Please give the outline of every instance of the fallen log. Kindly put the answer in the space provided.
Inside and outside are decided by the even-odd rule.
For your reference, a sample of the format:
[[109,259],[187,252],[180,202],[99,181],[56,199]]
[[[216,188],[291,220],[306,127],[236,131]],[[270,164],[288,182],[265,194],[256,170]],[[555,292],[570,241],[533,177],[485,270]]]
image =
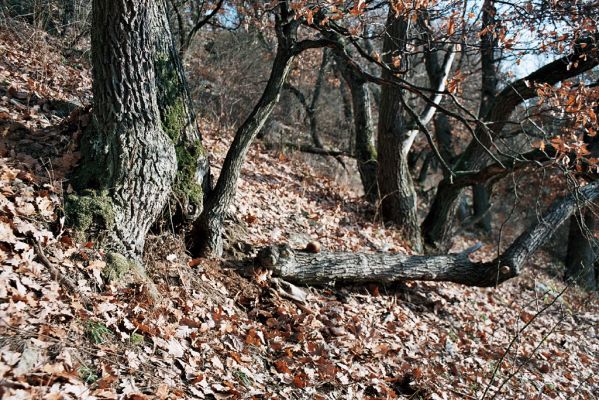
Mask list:
[[556,229],[576,211],[587,206],[599,197],[599,181],[595,181],[581,188],[578,188],[563,198],[555,202],[539,220],[525,231],[497,258],[489,262],[472,262],[468,256],[479,248],[475,247],[458,254],[411,256],[403,254],[375,253],[320,253],[316,254],[294,251],[286,245],[270,246],[261,250],[256,258],[256,264],[271,269],[275,275],[292,282],[311,285],[324,285],[338,283],[362,283],[371,282],[386,283],[404,280],[445,281],[480,287],[492,287],[519,275],[527,258],[549,239]]

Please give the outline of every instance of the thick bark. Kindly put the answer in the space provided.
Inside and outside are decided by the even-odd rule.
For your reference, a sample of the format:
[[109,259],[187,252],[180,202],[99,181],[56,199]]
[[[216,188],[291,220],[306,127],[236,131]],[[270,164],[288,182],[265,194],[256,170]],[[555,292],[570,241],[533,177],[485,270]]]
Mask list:
[[157,100],[163,129],[174,142],[177,159],[177,172],[172,199],[174,204],[169,209],[175,215],[169,215],[168,219],[176,224],[193,221],[199,216],[203,209],[204,196],[210,191],[210,174],[208,156],[201,142],[201,136],[198,130],[192,101],[183,67],[171,33],[165,3],[161,0],[153,8],[156,12],[152,19],[152,26],[155,51],[153,59],[156,73]]
[[[449,170],[446,161],[441,155],[426,126],[435,115],[436,107],[441,102],[445,85],[455,57],[453,45],[447,51],[436,82],[435,93],[420,115],[404,102],[402,89],[394,85],[384,85],[381,91],[381,102],[379,112],[378,139],[377,145],[378,153],[378,184],[383,218],[397,224],[403,229],[405,237],[416,251],[422,251],[422,242],[417,212],[417,202],[416,193],[410,172],[408,156],[413,143],[419,132],[424,132],[435,156],[441,162],[445,169]],[[389,65],[393,64],[394,58],[404,56],[400,61],[405,63],[405,47],[407,43],[410,20],[404,17],[396,17],[392,9],[388,15],[386,34],[383,44],[383,61]],[[389,81],[394,79],[393,74],[388,69],[384,69],[382,79]],[[410,116],[410,122],[404,115],[404,111]]]
[[570,223],[567,254],[565,262],[566,267],[564,279],[573,281],[589,290],[597,290],[597,279],[595,267],[595,262],[598,257],[597,248],[593,246],[593,240],[592,236],[598,226],[597,219],[593,213],[593,210],[585,210],[587,211],[571,216]]
[[[110,244],[115,250],[133,258],[138,258],[142,253],[146,233],[164,206],[171,192],[177,169],[176,153],[174,144],[162,127],[159,109],[155,66],[154,19],[158,12],[155,1],[147,0],[94,0],[93,5],[92,39],[93,88],[94,96],[94,120],[93,129],[88,130],[82,140],[82,162],[78,170],[78,182],[81,196],[72,200],[72,219],[85,222],[85,205],[92,209],[92,214],[87,216],[91,221],[99,218],[99,210],[103,211],[103,224],[109,237]],[[81,190],[94,189],[93,194]]]
[[355,154],[358,166],[360,176],[366,199],[371,202],[376,201],[378,193],[377,186],[377,168],[376,153],[374,141],[374,133],[371,110],[371,97],[365,80],[359,75],[355,69],[348,65],[345,57],[341,54],[339,48],[333,49],[333,54],[337,68],[346,83],[350,89],[352,104],[352,110],[355,140]]
[[586,207],[599,196],[599,181],[595,181],[560,200],[556,201],[538,222],[522,233],[502,255],[493,261],[484,263],[470,261],[468,254],[476,250],[476,248],[457,254],[434,256],[412,256],[397,254],[381,254],[329,253],[311,254],[291,251],[287,246],[272,247],[262,250],[256,260],[260,265],[272,269],[275,274],[287,280],[312,285],[320,285],[338,283],[355,283],[374,282],[381,283],[404,280],[448,281],[473,286],[492,287],[519,275],[525,262],[541,245],[547,241],[559,226],[580,208]]
[[[402,229],[406,239],[416,251],[421,251],[422,245],[417,210],[417,197],[413,182],[408,165],[407,152],[404,152],[404,143],[407,139],[408,130],[401,99],[402,91],[399,87],[386,85],[381,88],[381,100],[379,112],[377,150],[378,172],[377,180],[383,218],[396,224]],[[410,23],[407,18],[395,16],[394,10],[390,10],[388,16],[383,44],[383,60],[387,65],[392,65],[395,57],[403,57],[406,48]],[[392,79],[391,72],[383,70],[383,78]]]
[[[471,171],[481,169],[488,161],[488,154],[495,138],[501,131],[514,109],[524,101],[537,96],[536,84],[545,84],[552,85],[585,72],[599,64],[596,44],[597,34],[593,39],[585,40],[585,45],[577,44],[573,53],[548,64],[524,78],[518,80],[507,86],[491,100],[488,110],[486,114],[475,130],[476,139],[472,140],[454,168],[455,171]],[[463,188],[456,188],[448,177],[439,184],[434,201],[422,225],[422,229],[425,242],[434,246],[444,247],[451,229],[456,209],[457,201]]]

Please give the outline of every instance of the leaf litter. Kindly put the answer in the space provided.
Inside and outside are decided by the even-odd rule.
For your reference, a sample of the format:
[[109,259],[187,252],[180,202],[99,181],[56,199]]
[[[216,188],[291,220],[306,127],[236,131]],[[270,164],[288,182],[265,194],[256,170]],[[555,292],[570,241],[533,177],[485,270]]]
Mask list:
[[[65,120],[36,98],[89,102],[91,84],[87,67],[72,68],[48,50],[43,38],[24,45],[5,30],[0,30],[0,79],[9,85],[0,97],[3,142],[0,151],[0,391],[2,398],[96,399],[203,398],[307,399],[454,399],[485,398],[592,399],[599,391],[599,303],[596,295],[568,288],[554,275],[555,263],[546,253],[537,255],[524,275],[495,289],[470,288],[446,283],[402,283],[392,286],[305,288],[287,284],[260,271],[242,275],[221,260],[189,259],[181,239],[167,232],[148,238],[145,261],[149,275],[161,294],[157,301],[141,283],[122,287],[108,283],[102,274],[106,254],[93,243],[78,243],[62,225],[62,179],[77,160],[74,144],[80,128],[63,130]],[[265,149],[259,144],[253,146],[244,167],[230,226],[243,226],[241,234],[229,227],[230,246],[243,242],[246,252],[274,242],[287,242],[297,249],[317,240],[324,251],[378,251],[411,252],[397,231],[377,223],[375,211],[351,189],[315,172],[300,155]],[[233,132],[224,132],[214,121],[204,119],[199,122],[214,165],[221,164]],[[65,290],[56,273],[76,283],[76,293]],[[42,138],[47,142],[34,156],[27,151]],[[476,257],[492,256],[493,246],[487,243]],[[455,247],[464,249],[474,243],[460,236]]]

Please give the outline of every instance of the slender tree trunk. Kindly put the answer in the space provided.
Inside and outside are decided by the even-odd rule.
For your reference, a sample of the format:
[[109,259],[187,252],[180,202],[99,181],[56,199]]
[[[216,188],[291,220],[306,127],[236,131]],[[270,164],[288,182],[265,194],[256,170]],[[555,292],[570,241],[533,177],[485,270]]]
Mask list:
[[401,254],[380,253],[376,254],[330,253],[311,254],[294,251],[284,246],[273,246],[260,251],[257,261],[265,267],[272,269],[275,274],[287,280],[312,285],[325,285],[335,283],[389,282],[403,280],[449,281],[472,286],[492,287],[520,275],[525,262],[538,248],[550,238],[557,228],[579,209],[586,206],[599,197],[599,181],[595,181],[560,200],[556,201],[547,211],[539,221],[521,234],[501,256],[490,262],[471,262],[468,256],[478,248],[477,246],[462,253],[436,256],[409,256]]
[[310,133],[314,147],[318,149],[325,149],[325,148],[318,132],[318,123],[316,113],[316,107],[319,100],[323,85],[329,58],[327,49],[324,49],[323,51],[321,64],[318,73],[311,99],[309,103],[300,89],[288,83],[285,83],[284,87],[294,95],[304,108],[309,123]]
[[589,290],[597,290],[597,279],[595,267],[595,262],[598,257],[598,249],[593,246],[593,235],[599,226],[592,210],[588,210],[585,212],[574,215],[570,218],[570,224],[567,255],[565,261],[566,269],[564,279],[573,281]]
[[343,116],[345,124],[343,126],[347,126],[349,131],[348,140],[348,150],[350,154],[354,154],[354,147],[355,135],[353,125],[353,112],[351,103],[351,93],[348,89],[348,85],[342,80],[339,86],[339,90],[342,102]]
[[[497,42],[496,33],[496,10],[494,0],[485,0],[482,7],[482,28],[487,33],[481,36],[481,101],[479,109],[479,118],[483,118],[488,113],[491,102],[497,93],[497,66],[495,63],[495,54]],[[476,185],[472,187],[473,205],[473,218],[477,221],[476,226],[487,232],[491,231],[490,195],[488,189],[485,185]]]
[[482,184],[479,184],[472,187],[473,205],[473,212],[472,219],[477,222],[474,224],[485,232],[491,232],[491,216],[490,211],[491,205],[489,197],[489,192],[488,187]]
[[[393,222],[402,229],[406,239],[412,246],[415,251],[421,251],[422,245],[417,210],[417,197],[409,167],[407,154],[404,150],[404,142],[407,138],[408,131],[401,100],[402,91],[399,87],[384,85],[381,90],[381,100],[379,112],[377,151],[378,165],[378,175],[377,179],[380,198],[382,215],[385,220]],[[405,18],[396,16],[393,10],[389,10],[385,36],[383,44],[383,61],[389,65],[393,65],[394,58],[402,56],[406,47],[410,22]],[[390,71],[383,70],[383,78],[392,79]]]
[[73,21],[75,9],[75,0],[63,0],[62,16],[61,21],[62,25],[61,36],[65,36],[69,29]]
[[174,143],[165,130],[160,117],[159,102],[159,92],[155,83],[157,78],[155,66],[155,19],[159,12],[154,0],[93,0],[92,38],[92,53],[94,102],[93,129],[88,130],[82,140],[82,162],[78,170],[76,182],[80,196],[70,196],[65,211],[72,225],[88,234],[95,229],[102,229],[108,237],[110,246],[116,251],[134,259],[139,259],[142,253],[146,233],[161,211],[170,195],[177,171],[177,157]]
[[316,113],[316,107],[319,100],[323,85],[327,67],[329,62],[329,53],[328,49],[323,49],[322,54],[322,59],[314,89],[311,101],[307,109],[310,127],[310,132],[314,145],[319,148],[325,148],[320,137],[318,129]]
[[293,49],[297,24],[293,23],[284,29],[280,28],[278,35],[278,45],[270,76],[266,87],[260,99],[248,117],[238,129],[226,157],[218,180],[214,189],[206,201],[204,211],[195,223],[191,235],[191,249],[193,254],[212,255],[221,256],[223,248],[222,235],[224,218],[228,209],[233,202],[242,165],[252,142],[272,112],[277,102],[295,56]]
[[[439,150],[440,156],[445,160],[448,165],[452,164],[454,157],[452,146],[452,130],[450,122],[447,116],[441,112],[437,112],[434,117],[434,125],[435,137]],[[443,66],[439,63],[439,50],[432,50],[427,48],[425,54],[425,64],[430,84],[432,88],[438,88],[443,84],[443,80],[447,79]],[[448,171],[443,169],[444,176],[448,177]],[[421,176],[418,180],[423,181],[427,176]]]
[[371,111],[371,97],[366,82],[351,66],[347,65],[347,61],[343,56],[339,54],[340,49],[333,49],[336,66],[350,89],[352,104],[352,109],[355,140],[355,155],[357,160],[359,172],[366,199],[371,202],[375,202],[378,196],[377,183],[377,168],[376,153],[374,141],[374,132]]
[[425,183],[431,163],[433,159],[433,153],[428,151],[424,157],[422,165],[419,174],[418,179],[418,183],[422,185],[423,184]]

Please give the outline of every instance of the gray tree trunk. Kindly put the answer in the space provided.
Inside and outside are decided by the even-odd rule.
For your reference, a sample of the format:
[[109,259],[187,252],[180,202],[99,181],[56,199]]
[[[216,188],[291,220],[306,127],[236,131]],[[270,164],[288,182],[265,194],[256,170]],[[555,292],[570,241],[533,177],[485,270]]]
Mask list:
[[573,281],[589,290],[597,290],[597,279],[595,266],[595,262],[598,257],[597,248],[593,246],[593,235],[598,227],[597,220],[591,209],[575,215],[570,218],[570,223],[567,254],[565,262],[566,268],[564,279]]
[[[497,74],[497,65],[495,65],[495,55],[497,40],[496,35],[495,20],[496,10],[494,0],[485,0],[482,7],[482,29],[487,29],[487,33],[481,36],[481,101],[479,109],[479,118],[483,118],[489,110],[492,99],[496,96],[498,79]],[[476,226],[487,232],[491,231],[490,195],[487,187],[482,184],[472,186],[473,206],[473,219],[477,221]]]
[[350,89],[355,140],[355,154],[357,161],[360,176],[366,199],[371,202],[375,202],[378,197],[377,182],[377,156],[374,141],[374,133],[371,110],[371,96],[367,86],[367,82],[355,69],[348,65],[347,60],[340,52],[340,48],[334,48],[333,53],[337,68],[346,83]]
[[[402,230],[406,239],[416,251],[421,251],[422,244],[417,212],[417,197],[412,177],[409,170],[407,153],[403,151],[403,144],[407,137],[407,126],[401,102],[402,90],[396,86],[384,85],[381,90],[381,97],[379,113],[377,149],[378,171],[377,179],[381,205],[381,212],[384,219],[394,223]],[[405,18],[397,17],[391,9],[388,16],[383,44],[383,61],[389,65],[393,65],[393,58],[404,55],[407,42],[410,21]],[[384,69],[383,78],[392,79],[391,72]]]
[[[452,146],[452,130],[450,122],[446,114],[442,112],[437,112],[434,116],[434,125],[435,137],[439,151],[439,153],[449,166],[452,164],[454,157]],[[444,72],[444,67],[440,62],[440,50],[427,45],[425,49],[425,66],[431,88],[439,88],[443,80],[448,78]],[[444,168],[443,172],[446,177],[448,173]],[[432,37],[427,40],[434,42]]]
[[[572,54],[549,63],[531,74],[508,85],[491,100],[483,120],[486,123],[479,123],[475,130],[476,140],[472,140],[454,167],[454,171],[475,171],[484,167],[489,159],[488,154],[495,138],[501,131],[516,107],[526,100],[537,96],[535,84],[545,84],[553,85],[563,80],[571,78],[599,65],[599,58],[596,54],[597,47],[595,43],[599,35],[586,41],[584,46],[577,44]],[[452,183],[450,178],[446,178],[439,183],[435,198],[422,225],[424,239],[429,245],[444,248],[453,224],[458,199],[463,189]]]
[[308,115],[310,128],[310,132],[314,145],[319,148],[324,148],[318,129],[316,111],[316,107],[321,94],[327,67],[329,62],[329,54],[328,49],[323,49],[322,54],[322,61],[318,73],[311,101],[308,107]]
[[63,2],[61,22],[62,24],[61,36],[65,36],[69,29],[73,21],[75,10],[75,0],[64,0]]
[[155,63],[155,19],[160,12],[154,0],[93,0],[92,41],[93,84],[94,100],[93,129],[89,129],[82,140],[82,160],[75,179],[80,195],[72,197],[67,205],[67,216],[75,227],[88,232],[99,229],[108,236],[110,248],[131,258],[140,259],[147,231],[160,213],[170,195],[177,172],[177,156],[174,142],[167,133],[161,120]]
[[234,199],[241,168],[251,144],[272,112],[278,100],[296,54],[296,36],[298,25],[298,21],[284,22],[278,20],[277,27],[278,46],[268,82],[260,99],[250,114],[236,132],[234,139],[228,151],[218,180],[214,189],[206,201],[204,211],[195,223],[191,235],[191,250],[193,254],[212,255],[221,256],[223,249],[222,237],[224,217]]
[[324,49],[322,55],[322,61],[317,76],[310,102],[306,98],[300,89],[288,83],[285,83],[284,87],[293,94],[304,108],[309,124],[311,138],[315,148],[324,150],[325,148],[318,130],[318,124],[316,108],[321,95],[329,59],[329,55],[327,49]]
[[177,160],[177,172],[171,200],[171,206],[164,213],[174,213],[164,217],[177,225],[194,221],[199,216],[203,209],[204,198],[210,190],[210,173],[208,156],[201,142],[201,136],[198,130],[192,101],[182,64],[170,30],[166,7],[164,0],[158,0],[153,8],[156,12],[151,19],[155,52],[153,58],[156,78],[157,98],[163,129],[175,144],[175,149]]

